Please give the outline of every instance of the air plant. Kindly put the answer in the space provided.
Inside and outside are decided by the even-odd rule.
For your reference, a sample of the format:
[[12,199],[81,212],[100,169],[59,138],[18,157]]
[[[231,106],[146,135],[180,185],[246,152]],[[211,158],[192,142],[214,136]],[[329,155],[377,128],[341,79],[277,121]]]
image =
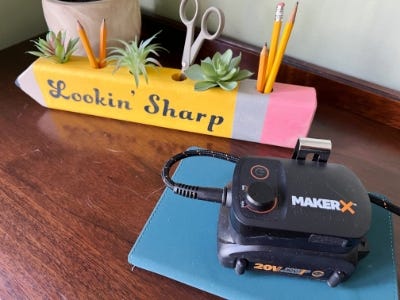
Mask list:
[[107,58],[107,61],[114,62],[115,66],[114,72],[118,71],[122,67],[126,67],[133,76],[135,81],[136,87],[140,86],[139,85],[139,76],[142,75],[144,76],[146,83],[148,83],[148,77],[146,67],[149,66],[154,67],[156,66],[161,67],[160,62],[156,58],[148,56],[152,54],[158,57],[159,55],[158,51],[162,50],[167,51],[165,48],[161,47],[159,43],[152,44],[153,39],[157,36],[159,32],[151,37],[138,43],[138,39],[137,37],[129,43],[122,40],[117,41],[122,44],[124,48],[118,47],[110,47],[110,54]]
[[59,31],[57,34],[50,30],[47,34],[45,39],[40,38],[37,40],[33,41],[38,51],[28,51],[27,53],[34,55],[34,56],[47,58],[57,63],[64,63],[68,62],[71,56],[77,47],[78,38],[68,40],[66,43],[66,31]]
[[212,58],[208,57],[206,59],[202,60],[200,65],[196,64],[192,65],[185,71],[185,75],[191,79],[196,81],[195,86],[195,91],[203,91],[218,86],[225,90],[229,91],[235,89],[237,86],[239,81],[250,77],[253,73],[247,70],[241,70],[239,66],[241,59],[241,53],[238,57],[233,57],[233,52],[229,49],[222,54],[217,51]]

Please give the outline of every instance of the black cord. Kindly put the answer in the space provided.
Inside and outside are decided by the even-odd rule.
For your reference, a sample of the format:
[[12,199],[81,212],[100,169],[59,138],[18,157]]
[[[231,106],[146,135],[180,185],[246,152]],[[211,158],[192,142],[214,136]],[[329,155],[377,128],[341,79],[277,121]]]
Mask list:
[[202,187],[183,184],[174,182],[170,177],[169,173],[173,165],[179,161],[186,158],[196,156],[207,156],[219,159],[228,161],[234,163],[238,163],[239,157],[229,154],[221,152],[211,150],[203,149],[196,149],[194,150],[188,150],[174,156],[169,159],[165,164],[162,170],[161,176],[166,186],[173,190],[174,193],[181,195],[188,198],[205,200],[213,202],[223,203],[224,205],[226,198],[226,188],[218,188]]
[[393,204],[390,201],[386,196],[381,194],[369,192],[368,194],[371,202],[377,205],[382,207],[387,210],[399,216],[400,216],[400,207]]

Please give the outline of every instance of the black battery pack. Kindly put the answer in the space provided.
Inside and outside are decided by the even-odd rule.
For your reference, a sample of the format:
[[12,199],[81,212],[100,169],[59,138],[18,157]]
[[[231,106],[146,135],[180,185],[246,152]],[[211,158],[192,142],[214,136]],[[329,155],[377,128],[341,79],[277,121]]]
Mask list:
[[[189,150],[174,156],[164,166],[162,174],[163,182],[177,194],[189,198],[216,202],[221,204],[218,222],[217,239],[218,259],[223,266],[233,268],[238,275],[248,271],[255,271],[308,278],[326,281],[331,288],[350,278],[357,266],[359,260],[369,253],[366,237],[371,221],[371,202],[399,215],[400,208],[390,203],[383,195],[368,193],[356,175],[349,169],[342,165],[328,162],[332,143],[328,140],[300,138],[291,159],[252,156],[238,157],[230,154],[203,149]],[[192,156],[207,156],[229,161],[236,164],[231,182],[222,188],[210,187],[201,187],[174,182],[168,174],[172,166],[178,161]]]
[[[248,269],[267,272],[325,280],[330,286],[334,286],[350,277],[360,259],[369,252],[365,235],[369,229],[371,218],[371,206],[368,193],[353,172],[341,165],[327,163],[328,149],[315,149],[308,147],[306,154],[303,149],[299,148],[292,159],[280,159],[260,157],[242,157],[236,165],[231,186],[227,191],[232,195],[226,206],[221,206],[218,224],[218,259],[224,266],[234,268],[237,273],[241,274]],[[311,154],[313,158],[307,161],[306,157]]]

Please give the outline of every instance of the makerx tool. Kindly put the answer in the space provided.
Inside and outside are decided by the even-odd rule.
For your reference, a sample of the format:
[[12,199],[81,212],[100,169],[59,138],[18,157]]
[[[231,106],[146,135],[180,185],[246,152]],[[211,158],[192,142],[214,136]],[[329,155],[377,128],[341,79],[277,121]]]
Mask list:
[[[218,224],[218,258],[221,264],[235,269],[237,274],[242,274],[247,270],[258,270],[280,274],[312,278],[326,281],[329,286],[334,287],[351,276],[361,258],[369,253],[366,237],[371,221],[371,201],[399,215],[400,208],[390,203],[383,195],[368,193],[356,175],[343,165],[328,162],[332,143],[328,140],[301,138],[297,143],[292,159],[285,159],[265,157],[237,157],[229,154],[203,149],[185,151],[172,157],[165,165],[162,171],[162,177],[166,185],[176,193],[185,197],[221,203]],[[223,188],[193,186],[174,182],[169,175],[170,169],[177,161],[194,156],[209,156],[236,163],[232,182]]]

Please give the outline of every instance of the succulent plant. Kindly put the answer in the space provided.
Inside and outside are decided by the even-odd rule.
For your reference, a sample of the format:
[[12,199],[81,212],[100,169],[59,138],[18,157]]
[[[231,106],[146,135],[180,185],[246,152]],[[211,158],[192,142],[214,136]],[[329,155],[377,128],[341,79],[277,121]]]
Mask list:
[[76,49],[76,46],[79,39],[77,38],[68,40],[66,44],[66,31],[59,31],[57,34],[50,30],[47,34],[45,39],[40,38],[37,40],[33,41],[38,51],[28,51],[27,53],[40,57],[44,57],[52,60],[58,63],[64,63],[68,62],[71,56]]
[[195,86],[195,91],[203,91],[218,86],[225,90],[234,90],[237,86],[239,81],[250,77],[253,73],[247,70],[240,70],[239,66],[241,59],[241,53],[238,57],[233,57],[233,52],[229,49],[222,54],[217,51],[212,58],[208,57],[206,59],[202,60],[200,65],[196,64],[191,66],[185,71],[185,75],[191,79],[196,81]]
[[146,40],[142,41],[138,44],[138,39],[137,37],[129,43],[122,40],[118,40],[123,46],[123,48],[119,47],[111,47],[110,55],[108,56],[107,61],[114,62],[115,66],[114,73],[122,67],[127,67],[129,71],[134,77],[136,86],[139,87],[139,76],[142,75],[144,76],[146,83],[148,83],[148,77],[147,73],[146,66],[157,66],[161,67],[161,65],[157,59],[153,57],[149,57],[150,53],[158,57],[159,55],[158,51],[163,50],[168,51],[162,47],[158,43],[154,44],[151,43],[158,34],[159,32],[154,35]]

